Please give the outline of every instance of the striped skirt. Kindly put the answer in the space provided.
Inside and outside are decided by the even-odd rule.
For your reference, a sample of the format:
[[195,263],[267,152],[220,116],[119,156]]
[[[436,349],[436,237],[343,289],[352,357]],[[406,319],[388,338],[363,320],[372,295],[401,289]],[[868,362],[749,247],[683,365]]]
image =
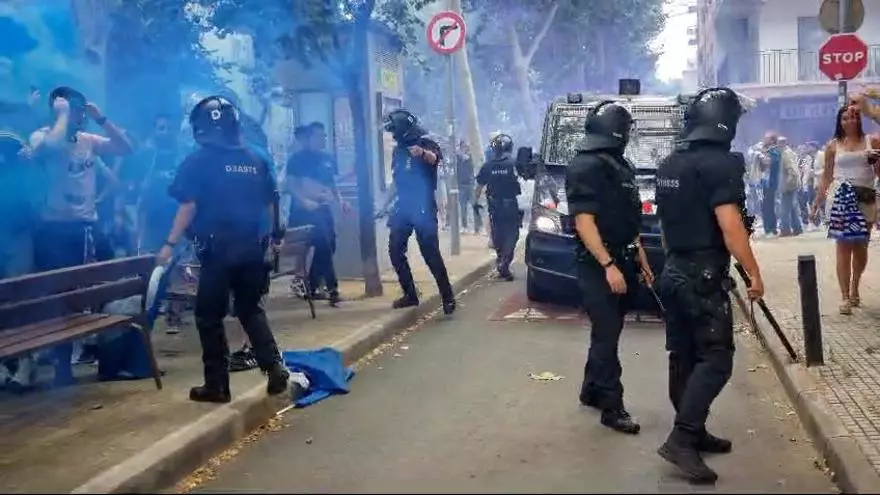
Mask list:
[[828,215],[828,237],[841,241],[867,241],[869,237],[868,225],[865,216],[859,207],[858,199],[852,186],[848,182],[843,182],[835,189]]

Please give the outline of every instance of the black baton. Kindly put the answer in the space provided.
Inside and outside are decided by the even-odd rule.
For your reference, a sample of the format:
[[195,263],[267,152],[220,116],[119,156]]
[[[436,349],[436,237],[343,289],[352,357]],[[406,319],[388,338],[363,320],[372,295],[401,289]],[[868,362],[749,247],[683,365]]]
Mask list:
[[[755,301],[758,305],[765,317],[772,327],[788,353],[792,360],[796,362],[798,361],[798,356],[788,338],[783,332],[779,324],[771,312],[765,301],[762,298]],[[751,280],[740,263],[735,263],[735,268],[746,285],[747,289],[751,284]]]

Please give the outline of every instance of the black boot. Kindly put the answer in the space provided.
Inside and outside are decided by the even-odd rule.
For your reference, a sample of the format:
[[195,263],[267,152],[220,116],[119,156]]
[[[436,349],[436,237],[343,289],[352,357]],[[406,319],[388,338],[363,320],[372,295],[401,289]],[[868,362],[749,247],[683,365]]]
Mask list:
[[732,441],[718,437],[717,437],[708,432],[704,432],[698,441],[696,445],[697,450],[701,452],[716,454],[724,454],[732,452]]
[[444,298],[442,305],[444,314],[446,315],[450,315],[454,313],[457,307],[457,304],[453,296],[448,298]]
[[202,386],[191,387],[189,395],[190,400],[198,402],[219,403],[229,403],[231,400],[231,395],[228,389],[224,390],[216,388],[210,388],[204,385]]
[[286,391],[288,386],[289,378],[289,371],[280,363],[276,363],[270,369],[266,371],[268,377],[267,384],[267,393],[270,395],[277,395]]
[[596,394],[591,392],[588,387],[584,384],[579,395],[579,399],[580,403],[584,406],[595,408],[600,408],[599,404],[599,400]]
[[630,434],[634,435],[640,433],[640,425],[636,422],[633,419],[627,411],[622,408],[617,409],[608,409],[602,411],[601,420],[601,424],[622,433]]
[[335,290],[329,293],[328,302],[329,300],[329,305],[332,307],[338,307],[339,303],[341,302],[341,298],[339,292]]
[[717,473],[706,464],[700,455],[695,445],[689,443],[676,438],[674,432],[661,447],[657,451],[659,455],[682,470],[689,480],[694,483],[708,484],[715,483],[718,477]]
[[392,306],[393,309],[400,309],[417,306],[419,305],[419,301],[417,296],[411,296],[405,295],[393,301]]
[[198,402],[223,403],[227,403],[231,401],[230,385],[229,378],[229,363],[228,359],[224,359],[219,363],[215,363],[220,366],[213,366],[213,362],[205,366],[205,371],[204,375],[205,379],[204,385],[190,388],[190,400]]

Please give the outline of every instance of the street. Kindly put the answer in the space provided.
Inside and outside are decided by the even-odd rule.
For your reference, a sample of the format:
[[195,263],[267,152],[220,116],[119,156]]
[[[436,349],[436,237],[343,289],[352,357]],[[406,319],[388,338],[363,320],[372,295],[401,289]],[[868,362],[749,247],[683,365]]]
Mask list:
[[[710,430],[735,442],[733,454],[707,458],[721,477],[716,487],[692,487],[655,453],[669,431],[673,414],[666,395],[666,367],[663,328],[658,322],[628,322],[621,348],[628,410],[643,424],[640,436],[624,436],[599,425],[598,413],[578,405],[577,399],[588,335],[576,312],[552,315],[526,306],[523,277],[513,283],[481,281],[462,296],[459,312],[451,319],[432,319],[381,355],[360,366],[350,394],[284,415],[285,427],[243,448],[192,491],[203,493],[258,492],[285,493],[569,493],[602,492],[658,493],[695,492],[832,493],[837,491],[823,471],[813,449],[755,339],[746,332],[738,333],[737,363],[733,378],[717,403],[710,421]],[[541,381],[529,375],[548,372],[563,378]]]

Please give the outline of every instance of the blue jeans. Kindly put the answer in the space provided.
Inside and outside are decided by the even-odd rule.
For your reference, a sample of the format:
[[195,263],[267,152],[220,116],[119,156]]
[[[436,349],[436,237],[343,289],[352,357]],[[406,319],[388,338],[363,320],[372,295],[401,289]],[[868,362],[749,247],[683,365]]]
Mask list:
[[772,188],[765,184],[762,187],[762,199],[761,210],[763,227],[765,234],[775,234],[777,233],[776,200],[776,189]]
[[781,192],[780,211],[780,230],[782,235],[786,235],[793,234],[798,235],[803,232],[803,226],[801,222],[800,209],[798,204],[797,191]]

